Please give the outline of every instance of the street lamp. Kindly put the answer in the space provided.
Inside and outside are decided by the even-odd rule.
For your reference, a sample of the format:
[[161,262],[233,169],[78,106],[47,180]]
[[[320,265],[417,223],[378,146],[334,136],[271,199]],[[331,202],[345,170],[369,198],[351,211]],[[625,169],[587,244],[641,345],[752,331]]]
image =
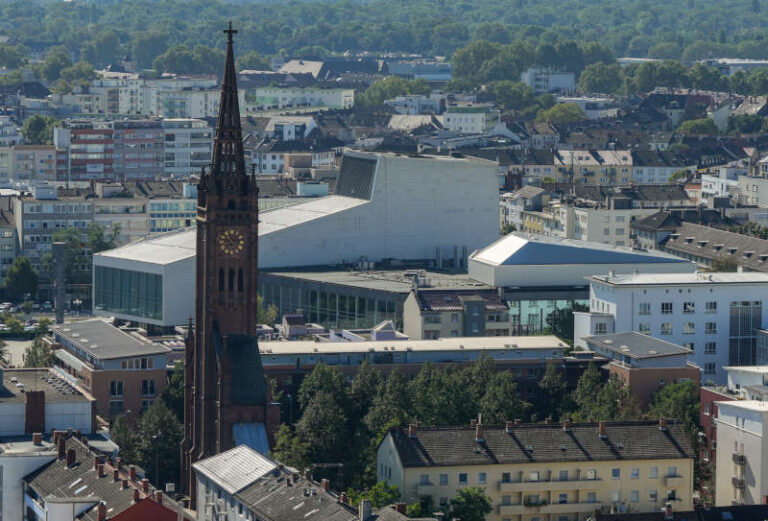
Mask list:
[[158,474],[159,470],[158,465],[158,445],[157,441],[162,434],[162,432],[158,432],[157,434],[152,436],[153,443],[155,450],[155,471],[154,475],[155,483],[159,485],[161,483]]

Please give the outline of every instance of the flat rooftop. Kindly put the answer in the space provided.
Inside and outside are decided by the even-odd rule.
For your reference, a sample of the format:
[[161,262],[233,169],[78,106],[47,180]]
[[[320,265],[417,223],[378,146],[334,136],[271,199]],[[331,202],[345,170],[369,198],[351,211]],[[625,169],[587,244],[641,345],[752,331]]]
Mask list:
[[26,391],[45,391],[45,403],[72,402],[86,402],[91,401],[63,379],[59,377],[52,371],[46,368],[37,368],[33,369],[6,369],[2,371],[2,382],[3,386],[0,390],[0,403],[26,403]]
[[626,333],[610,334],[584,337],[587,342],[628,357],[636,359],[654,358],[670,356],[691,354],[692,350],[672,343],[657,339],[641,333],[635,332],[624,332]]
[[748,410],[760,412],[768,412],[768,402],[764,401],[752,400],[736,400],[732,401],[717,402],[730,407],[735,407]]
[[[314,282],[397,293],[408,294],[412,288],[412,278],[405,276],[417,270],[409,269],[393,269],[352,271],[345,269],[316,267],[291,270],[262,270],[261,274],[277,276]],[[491,287],[469,278],[467,274],[462,272],[453,273],[449,272],[424,269],[423,273],[428,283],[419,287],[424,290],[437,289],[494,289]]]
[[692,273],[648,274],[631,274],[595,275],[586,279],[615,285],[637,285],[641,286],[654,285],[728,284],[745,284],[750,285],[768,283],[768,273],[751,272],[737,273],[721,273]]
[[523,350],[530,349],[549,349],[568,348],[567,344],[551,334],[538,336],[502,336],[480,337],[460,337],[442,338],[434,340],[395,340],[352,342],[338,342],[292,341],[264,341],[258,343],[262,354],[302,354],[388,352],[402,351],[425,352],[456,351],[479,351],[493,349]]
[[727,371],[734,371],[751,373],[760,374],[768,373],[768,366],[764,365],[759,366],[724,366],[723,369]]
[[132,334],[116,327],[102,319],[93,319],[51,326],[51,330],[57,339],[62,338],[75,345],[98,360],[116,359],[169,353],[170,349],[162,345],[154,343],[141,336]]

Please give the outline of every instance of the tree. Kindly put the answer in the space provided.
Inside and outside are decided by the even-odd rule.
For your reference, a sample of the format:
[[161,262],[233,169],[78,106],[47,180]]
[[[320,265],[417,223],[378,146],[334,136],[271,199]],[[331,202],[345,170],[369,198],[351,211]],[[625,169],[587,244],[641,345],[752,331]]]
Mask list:
[[581,312],[588,311],[588,305],[572,302],[568,308],[557,308],[546,317],[547,324],[552,334],[572,344],[574,340],[574,312]]
[[581,89],[587,92],[606,93],[617,93],[623,84],[623,79],[619,65],[613,64],[609,65],[601,62],[588,65],[582,72],[579,79],[579,85]]
[[716,272],[737,272],[739,267],[738,261],[732,257],[718,256],[713,259],[711,265],[711,271]]
[[314,462],[338,462],[346,459],[347,443],[349,439],[346,410],[339,403],[329,391],[321,390],[311,397],[304,409],[301,418],[297,423],[296,434],[308,444],[308,452]]
[[456,495],[450,502],[452,515],[464,521],[485,521],[485,515],[492,511],[491,501],[484,491],[481,487],[472,487],[459,490]]
[[574,103],[560,103],[548,109],[540,112],[536,119],[539,121],[546,121],[555,124],[566,124],[581,121],[588,119],[586,114],[580,106]]
[[275,437],[275,445],[270,455],[276,460],[284,464],[300,470],[307,468],[311,465],[312,461],[309,455],[309,445],[298,436],[293,435],[289,426],[282,424],[279,429]]
[[138,454],[140,465],[147,471],[150,481],[160,486],[165,483],[178,481],[180,469],[180,460],[179,447],[183,434],[182,424],[162,400],[155,400],[149,408],[144,412],[139,421],[139,432],[141,433],[138,446]]
[[51,47],[43,60],[34,68],[36,75],[40,78],[52,83],[60,78],[61,71],[73,65],[67,47],[60,46],[58,47]]
[[44,341],[42,336],[38,336],[25,350],[24,357],[24,368],[37,368],[52,367],[54,355],[48,344]]
[[521,82],[505,81],[500,81],[494,84],[493,91],[498,105],[505,111],[518,111],[523,109],[530,105],[534,102],[535,94],[531,87]]
[[65,93],[71,92],[75,86],[88,86],[97,76],[91,64],[85,61],[80,61],[75,64],[62,70],[60,74],[60,78],[52,84],[51,88],[52,92]]
[[543,398],[537,409],[541,412],[544,417],[549,417],[556,421],[558,420],[566,399],[566,392],[567,388],[563,373],[556,363],[548,363],[544,375],[538,383]]
[[110,437],[120,448],[120,456],[123,461],[131,463],[138,463],[138,447],[139,443],[138,436],[135,430],[129,423],[125,416],[121,414],[116,416],[112,421],[110,432]]
[[28,314],[32,313],[33,307],[33,302],[29,300],[25,300],[21,305],[20,307],[23,313]]
[[323,362],[319,362],[315,367],[311,373],[304,378],[298,393],[298,402],[303,409],[307,407],[312,399],[316,397],[318,393],[325,392],[329,394],[333,400],[339,404],[346,410],[347,400],[347,384],[344,376],[337,367],[328,365]]
[[46,317],[41,317],[38,321],[36,328],[36,332],[40,334],[44,334],[48,332],[51,325],[52,325],[53,321]]
[[5,320],[5,324],[12,335],[18,335],[24,332],[24,323],[20,321],[20,320],[13,316],[8,316]]
[[111,231],[109,233],[105,233],[105,228],[93,222],[88,229],[86,243],[86,247],[91,250],[92,253],[96,253],[115,248],[121,231],[121,227],[119,223],[113,224]]
[[21,49],[17,46],[2,44],[0,47],[0,66],[9,69],[18,69],[24,62],[24,57]]
[[685,121],[678,127],[678,132],[685,134],[708,135],[715,135],[719,134],[719,131],[712,119],[706,118],[696,119]]
[[105,30],[98,33],[91,41],[86,43],[82,48],[81,53],[87,61],[94,63],[101,67],[113,64],[118,64],[121,60],[121,47],[119,39],[116,33],[111,30]]
[[734,134],[748,134],[761,132],[765,126],[766,120],[763,116],[756,115],[741,115],[731,116],[728,118],[727,131]]
[[166,405],[174,414],[180,422],[184,422],[184,362],[178,361],[174,366],[174,368],[169,378],[167,387],[163,393],[162,398]]
[[352,505],[357,506],[363,500],[369,500],[374,508],[381,508],[397,502],[400,497],[400,492],[397,485],[389,485],[387,481],[380,481],[369,489],[359,492],[351,488],[347,490],[347,495]]
[[573,394],[573,398],[580,416],[588,420],[596,420],[594,413],[595,402],[600,391],[603,385],[603,380],[602,376],[594,363],[590,363],[585,371],[579,379]]
[[32,266],[29,260],[25,257],[19,255],[15,260],[13,265],[7,270],[3,285],[4,290],[7,297],[13,300],[23,299],[25,295],[35,295],[39,278],[37,271]]
[[483,421],[490,423],[501,423],[519,418],[525,418],[530,414],[531,404],[521,399],[517,387],[516,380],[511,371],[497,372],[494,368],[494,372],[490,377],[484,393],[480,399],[478,410],[482,415]]
[[669,181],[672,182],[687,179],[690,174],[690,172],[686,169],[682,169],[674,172],[670,175]]
[[4,365],[9,362],[10,354],[7,344],[4,340],[0,340],[0,365]]
[[650,414],[656,418],[667,418],[680,420],[690,433],[694,434],[699,423],[700,408],[699,403],[699,387],[694,381],[680,381],[663,386],[653,395],[650,407]]
[[411,400],[406,378],[399,370],[395,369],[389,375],[385,382],[379,388],[365,417],[364,422],[370,431],[380,436],[384,434],[389,427],[406,425],[410,419]]
[[42,116],[38,114],[34,114],[25,121],[23,127],[22,132],[27,142],[34,145],[48,144],[52,144],[53,140],[53,130],[60,122],[51,116]]
[[429,86],[424,79],[410,80],[391,75],[390,77],[376,81],[361,94],[358,98],[358,104],[365,106],[375,106],[383,104],[384,101],[402,95],[414,95],[418,94],[425,95],[429,94],[430,90]]
[[155,58],[166,51],[168,46],[166,35],[160,32],[152,31],[143,31],[135,35],[131,44],[132,59],[138,68],[151,68]]
[[262,55],[256,51],[250,51],[244,54],[243,54],[237,58],[237,67],[238,71],[247,70],[260,70],[267,71],[271,70],[271,61],[269,58]]

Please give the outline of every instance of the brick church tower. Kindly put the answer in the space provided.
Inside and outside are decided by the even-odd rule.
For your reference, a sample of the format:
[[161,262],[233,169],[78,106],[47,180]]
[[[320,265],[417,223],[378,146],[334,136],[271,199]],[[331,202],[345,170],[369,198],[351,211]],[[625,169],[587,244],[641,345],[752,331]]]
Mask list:
[[187,338],[185,358],[185,435],[182,444],[182,486],[191,498],[190,508],[195,508],[196,482],[193,464],[197,461],[244,443],[264,449],[279,425],[279,407],[271,401],[260,357],[256,335],[257,321],[258,195],[255,178],[246,173],[233,50],[234,29],[224,30],[228,37],[226,63],[222,83],[212,162],[208,171],[203,172],[198,186],[196,288],[195,322]]

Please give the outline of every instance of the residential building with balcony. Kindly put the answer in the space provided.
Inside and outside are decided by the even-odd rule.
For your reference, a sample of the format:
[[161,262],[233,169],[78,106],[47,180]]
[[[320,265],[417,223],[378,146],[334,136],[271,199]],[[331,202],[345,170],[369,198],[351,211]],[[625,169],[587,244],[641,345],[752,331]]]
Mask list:
[[52,181],[56,179],[57,165],[57,160],[55,147],[47,145],[17,145],[12,148],[11,157],[11,170],[10,175],[12,179],[23,181]]
[[443,123],[445,128],[453,132],[464,134],[481,134],[489,132],[500,124],[500,111],[489,106],[449,106],[446,110],[443,116]]
[[198,119],[164,119],[163,124],[165,145],[164,149],[165,157],[164,174],[173,177],[186,177],[192,174],[198,174],[202,168],[209,165],[212,157],[213,137],[213,130],[206,121]]
[[0,116],[0,147],[9,147],[23,143],[23,136],[17,123],[11,116]]
[[265,86],[259,86],[252,89],[240,89],[240,102],[241,112],[248,115],[276,109],[309,107],[336,110],[348,110],[354,106],[354,89],[305,87]]
[[695,453],[689,437],[682,424],[662,420],[658,421],[543,424],[520,424],[510,421],[504,426],[489,426],[478,424],[471,426],[422,428],[415,425],[390,430],[377,448],[377,480],[397,485],[404,500],[410,503],[429,496],[437,507],[446,507],[459,490],[470,487],[481,487],[491,500],[493,510],[485,517],[490,521],[526,521],[549,519],[568,521],[584,520],[597,510],[606,509],[640,512],[657,511],[669,501],[682,509],[691,509],[692,503]]
[[559,71],[549,68],[533,67],[528,69],[521,74],[521,81],[531,87],[537,93],[545,93],[559,91],[571,91],[575,90],[575,74],[571,72]]
[[220,89],[202,89],[188,88],[181,90],[162,90],[157,92],[158,106],[162,112],[159,114],[168,119],[179,118],[214,118],[218,116],[219,109]]
[[554,155],[554,165],[556,169],[556,181],[560,183],[576,183],[602,185],[627,185],[633,181],[633,158],[630,150],[557,150]]
[[716,494],[715,501],[716,506],[725,506],[733,504],[764,504],[768,495],[768,468],[765,457],[768,446],[768,439],[765,435],[765,427],[768,423],[768,402],[754,400],[718,401],[717,428],[716,480],[715,487]]
[[699,441],[700,445],[699,456],[703,462],[708,463],[715,464],[717,455],[717,431],[718,403],[724,401],[732,401],[738,399],[738,396],[725,386],[707,386],[701,386],[700,393],[700,421],[701,429],[699,432]]
[[768,359],[768,355],[757,342],[758,333],[768,321],[768,302],[765,297],[768,286],[768,274],[756,273],[609,274],[590,277],[590,311],[574,313],[574,338],[576,347],[586,347],[584,338],[597,334],[635,331],[691,349],[689,359],[703,369],[702,380],[722,384],[726,382],[725,365],[754,365]]
[[[167,377],[167,357],[170,349],[162,345],[153,343],[145,337],[128,330],[118,328],[103,319],[92,319],[51,326],[53,337],[50,341],[55,357],[54,364],[69,375],[95,398],[97,411],[102,416],[112,418],[121,413],[132,419],[138,418],[139,414],[149,408],[153,402],[165,390]],[[149,283],[136,279],[130,282],[134,285]]]

